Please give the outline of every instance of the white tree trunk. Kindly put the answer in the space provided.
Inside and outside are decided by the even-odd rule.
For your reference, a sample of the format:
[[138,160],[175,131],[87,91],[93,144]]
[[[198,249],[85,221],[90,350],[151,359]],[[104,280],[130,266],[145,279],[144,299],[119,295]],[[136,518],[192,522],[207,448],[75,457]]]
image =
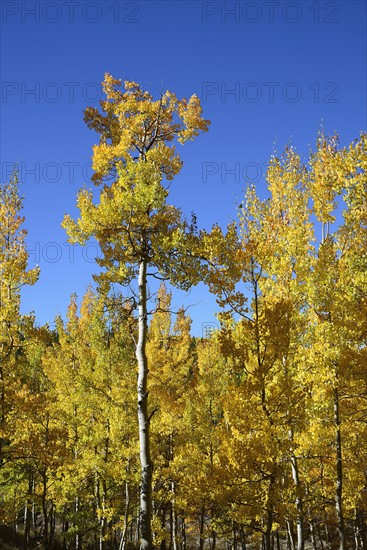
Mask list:
[[138,419],[141,471],[140,506],[141,550],[152,550],[152,537],[151,526],[152,504],[152,464],[150,454],[149,421],[148,410],[148,394],[147,390],[148,368],[148,363],[146,353],[147,325],[147,297],[146,280],[147,262],[145,258],[140,262],[138,283],[139,289],[138,318],[138,340],[136,348],[136,356],[138,364],[138,381],[137,385],[138,397]]
[[336,450],[336,491],[335,496],[336,512],[338,524],[339,542],[339,546],[340,550],[345,550],[346,546],[345,533],[343,509],[342,503],[343,495],[343,475],[342,452],[342,444],[340,424],[339,403],[339,395],[337,386],[334,390],[334,422],[336,430],[335,444]]

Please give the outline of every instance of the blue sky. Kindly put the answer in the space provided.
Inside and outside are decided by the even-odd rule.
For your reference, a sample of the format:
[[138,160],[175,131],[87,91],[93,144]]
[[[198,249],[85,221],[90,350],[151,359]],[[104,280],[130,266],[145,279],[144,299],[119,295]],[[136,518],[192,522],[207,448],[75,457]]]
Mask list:
[[[265,192],[264,171],[274,147],[280,151],[290,142],[305,156],[314,143],[321,124],[328,133],[339,131],[342,143],[350,142],[366,129],[366,4],[361,1],[243,1],[239,2],[193,1],[10,1],[2,0],[1,5],[1,166],[3,182],[15,162],[19,163],[21,192],[25,197],[24,209],[31,266],[38,261],[42,274],[36,286],[23,290],[22,312],[35,311],[38,322],[52,321],[57,313],[64,314],[71,292],[82,295],[96,270],[94,246],[70,248],[60,223],[65,213],[77,216],[76,193],[84,184],[89,188],[91,149],[98,137],[83,123],[83,111],[87,105],[96,105],[102,97],[100,84],[106,71],[118,78],[135,80],[157,95],[166,88],[186,97],[195,92],[202,100],[205,117],[211,120],[210,131],[182,148],[183,169],[172,185],[171,200],[188,215],[193,210],[197,213],[199,227],[209,228],[218,221],[223,226],[236,217],[236,202],[240,200],[247,181],[255,183],[261,195]],[[201,335],[203,324],[215,322],[216,301],[201,285],[187,295],[175,294],[176,306],[194,304],[190,309],[195,334]]]

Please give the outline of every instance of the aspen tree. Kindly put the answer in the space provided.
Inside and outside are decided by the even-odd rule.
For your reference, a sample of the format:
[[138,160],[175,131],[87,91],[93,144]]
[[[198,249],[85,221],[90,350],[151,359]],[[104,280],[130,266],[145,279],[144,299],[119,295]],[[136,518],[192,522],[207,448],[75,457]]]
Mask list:
[[140,502],[141,550],[150,550],[153,546],[151,526],[152,506],[152,478],[153,466],[150,450],[148,395],[147,387],[149,367],[146,354],[148,306],[147,279],[150,275],[167,279],[176,286],[185,290],[200,280],[200,262],[194,255],[198,247],[195,228],[184,220],[180,210],[167,202],[169,191],[168,182],[181,171],[182,163],[174,142],[184,143],[195,138],[202,131],[207,131],[209,122],[202,118],[202,110],[199,99],[195,94],[189,99],[177,99],[176,95],[167,91],[157,101],[136,83],[127,80],[124,84],[125,90],[121,91],[121,82],[106,73],[103,86],[107,99],[101,102],[102,113],[96,108],[87,108],[85,112],[85,122],[100,135],[100,143],[93,148],[94,181],[98,183],[110,176],[113,182],[103,185],[98,204],[93,203],[93,193],[84,189],[78,196],[79,218],[76,222],[66,215],[63,224],[72,242],[83,242],[92,235],[101,247],[102,256],[98,263],[106,270],[99,277],[99,281],[106,284],[115,283],[128,286],[135,282],[137,286],[135,298],[138,314],[138,338],[136,344],[136,355],[138,366],[138,416],[141,466],[141,493]]

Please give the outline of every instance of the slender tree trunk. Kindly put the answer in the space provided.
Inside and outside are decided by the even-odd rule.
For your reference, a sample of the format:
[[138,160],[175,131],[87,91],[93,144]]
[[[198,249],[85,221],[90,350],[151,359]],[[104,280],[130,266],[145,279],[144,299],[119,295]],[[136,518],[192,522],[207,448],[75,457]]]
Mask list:
[[15,484],[14,482],[13,499],[13,523],[12,521],[13,527],[13,531],[15,540],[17,539],[18,527],[18,505],[17,507],[18,498],[17,500],[18,490],[17,476],[16,474],[14,478]]
[[[177,519],[177,515],[175,503],[175,495],[176,489],[174,480],[171,480],[170,484],[171,496],[170,522],[171,524],[171,546],[172,550],[178,550],[178,538]],[[169,438],[169,463],[173,462],[174,456],[174,444],[173,433],[170,433]]]
[[239,531],[240,529],[240,536],[242,548],[242,550],[246,550],[246,534],[244,529],[243,526],[240,526]]
[[151,527],[152,505],[152,471],[153,467],[150,455],[150,446],[149,427],[147,382],[148,376],[148,363],[146,353],[147,325],[147,294],[146,281],[147,261],[145,258],[140,262],[138,283],[139,287],[138,320],[138,340],[136,348],[136,356],[138,364],[138,381],[137,385],[138,397],[138,418],[141,468],[140,509],[140,517],[141,539],[140,550],[152,550],[152,534]]
[[95,469],[94,476],[94,497],[93,510],[94,516],[97,520],[97,527],[94,533],[94,550],[99,550],[100,540],[100,523],[99,512],[98,512],[101,508],[101,500],[100,481],[99,474]]
[[[297,518],[296,522],[297,526],[297,550],[304,550],[304,524],[303,503],[301,489],[302,491],[299,477],[298,462],[296,457],[292,451],[291,461],[292,475],[296,490],[296,497],[295,501],[297,513]],[[293,434],[291,434],[291,439],[293,439]]]
[[309,524],[310,530],[310,534],[312,545],[312,550],[317,550],[316,536],[315,535],[314,520],[312,519],[311,518]]
[[273,524],[274,506],[273,497],[275,481],[275,473],[273,472],[270,477],[270,479],[268,491],[267,506],[266,525],[266,529],[264,534],[265,550],[272,550],[272,545],[271,536]]
[[[125,486],[125,505],[124,522],[124,526],[122,535],[119,547],[119,550],[125,550],[127,542],[128,519],[129,517],[130,497],[129,484],[129,483],[126,479]],[[129,467],[128,465],[126,469],[128,473],[129,471]]]
[[43,522],[44,520],[43,537],[44,549],[47,550],[49,549],[48,540],[48,526],[49,526],[48,522],[49,518],[48,517],[47,494],[47,475],[45,470],[43,473],[43,485],[42,502]]
[[265,550],[272,550],[271,537],[271,531],[273,523],[273,512],[272,508],[268,508],[268,510],[266,516],[266,521],[265,542]]
[[28,496],[27,501],[25,506],[24,517],[24,537],[23,546],[24,550],[27,550],[30,536],[31,520],[31,499],[33,487],[33,476],[30,470],[28,480]]
[[204,546],[204,529],[205,511],[205,506],[203,505],[200,516],[200,534],[199,549],[202,550],[203,550]]
[[288,523],[289,522],[287,522],[285,530],[286,549],[288,550],[292,550],[291,547],[289,538]]
[[233,550],[237,550],[237,539],[236,526],[235,522],[233,522]]
[[276,535],[276,546],[277,550],[281,550],[280,540],[279,531],[277,528]]
[[23,550],[27,550],[28,546],[29,532],[30,521],[30,517],[28,509],[28,500],[24,508],[24,516],[23,525],[24,529],[23,544]]
[[[5,393],[4,374],[4,370],[2,364],[0,366],[0,418],[1,434],[4,430],[5,418]],[[3,447],[4,441],[2,437],[0,437],[0,466],[3,461]],[[2,361],[2,355],[3,349],[1,349],[0,361]]]
[[292,524],[290,520],[287,520],[287,533],[288,537],[289,545],[290,550],[295,550],[294,538],[293,533]]
[[171,483],[172,500],[171,502],[172,524],[172,549],[174,550],[178,550],[178,540],[177,519],[177,514],[175,506],[175,483],[173,480]]
[[366,535],[367,529],[367,523],[364,519],[362,510],[356,508],[356,524],[358,528],[358,532],[360,543],[360,548],[363,550],[367,547]]
[[[162,505],[162,512],[161,523],[162,531],[165,532],[166,522],[166,509],[165,505]],[[161,542],[160,549],[161,550],[167,550],[167,548],[166,541],[165,536]],[[168,547],[171,548],[171,545]]]
[[316,523],[318,535],[318,538],[320,545],[321,550],[324,550],[324,546],[323,537],[320,527],[320,523],[319,521]]
[[[78,517],[79,507],[79,497],[76,497],[75,500],[75,513],[77,524],[79,523]],[[78,550],[79,550],[79,534],[78,530],[79,530],[79,525],[77,531],[75,535],[75,549]]]
[[343,510],[342,504],[343,492],[343,475],[342,452],[342,443],[340,426],[339,403],[339,396],[338,389],[337,386],[334,390],[334,422],[336,430],[336,437],[335,441],[336,447],[336,487],[335,498],[336,512],[338,524],[339,544],[339,550],[345,550],[346,547],[345,532]]
[[137,545],[140,539],[140,497],[138,494],[138,500],[136,512],[136,527],[134,537],[134,543]]
[[102,513],[98,520],[98,542],[97,546],[98,550],[104,550],[105,546],[104,542],[105,528],[105,518],[104,514],[105,506],[105,495],[103,483],[100,478],[99,474],[95,473],[96,477],[95,481],[96,505],[96,509],[99,509]]
[[105,542],[105,538],[107,530],[107,519],[105,513],[106,507],[107,491],[107,487],[105,477],[102,481],[102,497],[101,501],[102,509],[102,515],[100,521],[100,540],[99,544],[100,550],[104,550],[106,546]]
[[[100,521],[100,550],[102,550],[106,547],[105,540],[108,528],[108,522],[107,518],[105,514],[106,504],[108,495],[107,494],[107,486],[106,479],[107,478],[103,477],[102,482],[102,508],[103,514]],[[108,418],[107,422],[104,454],[104,461],[107,466],[109,458],[110,431],[110,423]]]
[[327,544],[327,548],[330,549],[332,548],[332,541],[328,523],[328,519],[327,515],[326,508],[324,508],[324,518],[325,532]]
[[214,529],[212,532],[212,539],[211,550],[215,550],[216,546],[216,533]]
[[185,519],[183,516],[182,521],[182,550],[186,550],[186,528]]
[[271,504],[267,511],[266,527],[265,536],[265,549],[268,550],[272,550],[272,544],[271,537],[273,521],[273,505]]
[[50,538],[49,536],[50,545],[51,549],[53,547],[55,535],[56,523],[56,511],[53,503],[51,504],[50,515]]
[[[78,429],[78,425],[76,420],[74,431],[74,450],[73,448],[74,459],[77,463],[78,457],[79,438]],[[75,501],[75,518],[78,525],[79,522],[78,518],[79,506],[79,498],[80,497],[76,496]],[[75,550],[79,550],[79,542],[80,544],[79,535],[79,525],[75,535]],[[73,410],[73,414],[75,419],[79,418],[78,417],[78,409],[77,405],[74,405]]]
[[[32,529],[35,529],[36,527],[36,514],[35,501],[33,498],[32,503]],[[32,495],[33,493],[34,495],[36,486],[35,481],[33,481]]]
[[65,550],[67,549],[67,544],[65,535],[67,532],[69,528],[69,523],[67,519],[65,517],[66,509],[64,508],[63,518],[62,527],[63,548],[63,550]]
[[360,545],[359,538],[358,527],[355,522],[353,526],[354,537],[355,545],[355,550],[360,550]]

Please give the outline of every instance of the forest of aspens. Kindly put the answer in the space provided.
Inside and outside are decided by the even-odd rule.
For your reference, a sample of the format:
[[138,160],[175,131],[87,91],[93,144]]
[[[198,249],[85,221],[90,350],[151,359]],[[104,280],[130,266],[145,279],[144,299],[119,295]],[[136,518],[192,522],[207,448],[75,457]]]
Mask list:
[[[62,223],[71,244],[96,240],[101,250],[93,285],[86,280],[84,297],[71,296],[68,310],[51,325],[38,326],[33,314],[21,315],[21,287],[38,283],[39,267],[29,268],[22,203],[16,171],[0,189],[0,548],[4,549],[147,550],[221,549],[232,550],[367,550],[367,134],[361,134],[348,146],[340,146],[338,136],[319,134],[306,161],[291,146],[268,160],[266,198],[250,185],[244,190],[237,221],[224,228],[214,224],[210,231],[201,230],[194,215],[187,221],[179,208],[169,203],[169,189],[182,166],[178,148],[209,130],[197,95],[185,100],[168,91],[156,99],[132,80],[123,83],[106,73],[103,86],[106,99],[83,113],[87,126],[99,135],[92,153],[95,189],[82,189],[77,196],[78,220],[66,215]],[[172,306],[172,289],[188,290],[202,281],[217,300],[218,329],[199,338],[190,334],[189,302],[177,311]]]

